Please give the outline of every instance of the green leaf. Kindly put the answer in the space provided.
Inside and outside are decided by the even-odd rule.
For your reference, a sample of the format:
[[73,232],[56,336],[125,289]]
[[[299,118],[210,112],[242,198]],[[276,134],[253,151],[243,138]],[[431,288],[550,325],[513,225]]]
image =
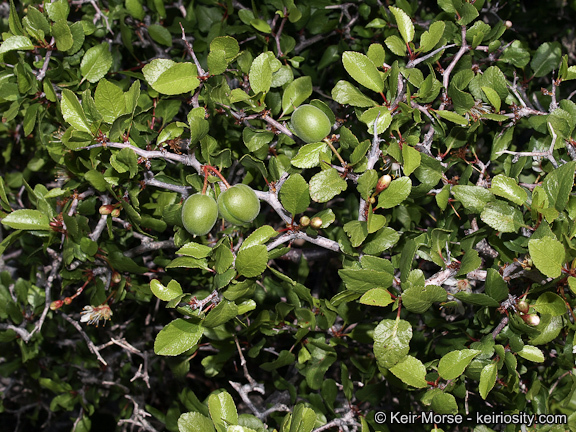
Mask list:
[[560,316],[565,314],[569,311],[565,302],[561,297],[554,293],[547,292],[540,295],[536,301],[532,306],[536,311],[543,315]]
[[481,87],[481,88],[488,100],[494,107],[497,113],[500,111],[501,105],[501,101],[500,97],[496,91],[490,87],[484,86]]
[[8,23],[10,32],[16,35],[24,35],[24,30],[15,6],[13,0],[10,0],[9,5],[9,10]]
[[152,88],[160,93],[168,95],[176,95],[190,92],[196,89],[199,85],[199,81],[197,77],[197,69],[195,65],[187,62],[183,63],[177,63],[171,60],[165,59],[154,59],[142,69],[145,79]]
[[184,130],[185,124],[180,122],[175,122],[169,124],[163,128],[158,136],[156,141],[157,145],[159,145],[167,141],[175,139],[181,136]]
[[246,249],[240,250],[236,258],[235,267],[239,274],[246,277],[255,277],[260,275],[266,268],[268,261],[268,254],[266,246],[262,245],[256,245]]
[[216,394],[212,393],[208,399],[208,406],[211,418],[217,430],[225,431],[228,424],[229,425],[238,425],[238,413],[232,397],[228,392],[224,391]]
[[527,194],[525,190],[517,184],[516,180],[513,179],[502,174],[497,174],[492,180],[490,191],[495,195],[505,198],[509,200],[518,205],[521,205],[525,203],[527,199]]
[[389,370],[398,378],[406,384],[416,388],[425,388],[428,384],[425,378],[426,376],[426,368],[420,360],[412,356],[407,355]]
[[213,328],[223,324],[227,322],[232,319],[238,315],[238,307],[233,301],[223,300],[213,309],[212,309],[202,323],[203,326],[207,328]]
[[46,231],[51,230],[48,215],[44,212],[38,210],[20,209],[21,210],[16,210],[10,213],[0,221],[2,224],[10,228],[20,230],[44,230]]
[[409,351],[409,344],[412,337],[412,327],[408,321],[397,319],[393,320],[389,319],[383,319],[376,327],[374,331],[374,342],[373,349],[378,365],[383,368],[389,369],[405,358]]
[[420,40],[420,46],[417,51],[423,52],[427,52],[433,49],[438,43],[444,34],[445,24],[443,21],[436,21],[430,25],[429,29],[422,34]]
[[372,61],[366,55],[352,51],[345,51],[342,56],[342,60],[344,67],[353,79],[365,87],[379,93],[383,91],[384,87],[384,82],[378,70]]
[[450,352],[442,357],[438,365],[438,373],[443,379],[450,380],[457,378],[463,373],[465,369],[475,357],[481,353],[481,350],[467,349],[455,350]]
[[392,35],[385,38],[385,43],[389,50],[394,54],[401,57],[405,56],[407,53],[407,46],[401,38],[396,35]]
[[[273,140],[275,135],[271,131],[252,129],[247,127],[243,129],[242,137],[244,142],[246,146],[251,152],[255,152],[268,145]],[[207,122],[205,123],[208,125],[210,124]]]
[[279,368],[285,366],[293,364],[295,360],[295,355],[290,352],[286,350],[282,350],[277,358],[273,361],[262,364],[260,366],[263,370],[267,371],[271,371]]
[[299,149],[298,153],[295,157],[291,159],[290,163],[294,166],[298,168],[311,168],[320,165],[320,155],[326,152],[328,148],[326,143],[322,142],[306,144]]
[[470,272],[475,270],[482,265],[482,261],[479,256],[477,251],[472,249],[467,251],[461,261],[460,268],[455,276],[460,276],[465,275]]
[[370,169],[363,173],[358,179],[357,189],[363,199],[367,200],[372,192],[376,186],[378,179],[378,174],[376,170]]
[[456,200],[460,201],[465,208],[473,213],[481,213],[489,202],[494,200],[493,194],[488,190],[484,188],[476,186],[460,185],[456,185],[452,187],[452,192]]
[[251,233],[243,242],[241,246],[240,250],[246,249],[256,245],[260,245],[265,243],[272,238],[277,237],[278,233],[274,228],[268,225],[263,225]]
[[338,271],[338,273],[345,284],[348,290],[350,290],[362,293],[374,288],[387,288],[392,285],[393,275],[387,272],[368,269],[342,269]]
[[517,354],[523,358],[536,363],[542,363],[545,359],[544,355],[540,349],[534,346],[529,345],[525,345]]
[[161,300],[165,301],[169,301],[182,295],[183,293],[182,289],[179,283],[175,280],[171,280],[168,285],[169,286],[165,286],[157,279],[153,279],[150,283],[150,288],[153,294]]
[[157,24],[152,24],[148,26],[148,31],[152,39],[156,42],[162,45],[170,47],[172,46],[172,36],[169,30],[165,27],[161,25]]
[[282,97],[282,108],[285,115],[290,113],[312,95],[312,80],[310,76],[305,76],[296,79],[289,84],[284,91]]
[[166,268],[196,268],[200,269],[209,270],[206,260],[198,259],[192,257],[188,257],[178,257],[173,260],[168,264],[167,263]]
[[487,204],[480,216],[481,220],[496,230],[503,232],[515,232],[520,228],[525,225],[523,219],[522,213],[516,208],[511,206],[500,200],[496,200]]
[[380,230],[368,241],[364,245],[362,250],[364,254],[377,255],[393,247],[398,242],[400,238],[400,234],[395,230],[389,227],[385,227]]
[[215,432],[215,429],[212,420],[198,412],[188,412],[181,415],[178,420],[178,432]]
[[272,69],[271,67],[268,53],[263,53],[254,59],[250,68],[249,77],[250,86],[256,95],[261,92],[266,93],[270,90],[272,80]]
[[123,91],[116,85],[105,79],[101,79],[99,82],[94,95],[94,100],[97,109],[106,123],[112,124],[117,118],[126,113],[126,105]]
[[551,237],[544,237],[540,239],[530,239],[528,242],[528,247],[530,255],[537,269],[545,275],[552,278],[555,278],[561,275],[561,270],[565,260],[565,253],[564,246],[557,240]]
[[404,175],[408,176],[416,170],[420,166],[421,160],[421,153],[413,147],[406,144],[402,148],[403,167]]
[[426,286],[413,286],[405,290],[402,295],[402,303],[404,307],[411,312],[420,314],[426,312],[434,302],[442,302],[447,300],[447,294],[445,289],[439,286],[433,285],[428,285]]
[[434,112],[440,117],[447,120],[460,125],[466,126],[469,124],[469,120],[468,120],[464,117],[452,111],[440,110],[438,110]]
[[349,237],[351,242],[352,247],[359,247],[366,238],[368,234],[367,225],[367,221],[348,221],[343,227],[344,230]]
[[463,302],[468,303],[473,305],[491,307],[496,307],[500,306],[500,303],[489,296],[485,294],[481,293],[471,293],[462,291],[455,294],[454,293],[454,297],[462,301]]
[[359,120],[366,124],[368,128],[368,132],[373,135],[374,129],[374,124],[376,121],[376,130],[377,134],[381,134],[385,132],[388,127],[390,126],[392,119],[390,111],[384,107],[376,107],[366,110],[359,118]]
[[62,111],[62,115],[67,122],[71,124],[74,128],[80,131],[91,133],[89,124],[83,109],[75,94],[71,91],[67,89],[62,89],[62,100],[61,105]]
[[226,60],[229,61],[233,59],[237,56],[240,51],[240,48],[237,40],[230,36],[221,36],[214,38],[210,44],[210,51],[224,51]]
[[[367,224],[368,234],[372,234],[382,229],[386,223],[386,219],[384,215],[375,214],[371,211],[369,211],[368,216]],[[379,237],[380,236],[375,236],[374,240]]]
[[494,386],[498,375],[497,370],[497,363],[490,363],[483,368],[480,375],[479,390],[481,397],[485,400],[488,394]]
[[401,9],[396,7],[390,6],[389,8],[396,20],[398,27],[399,32],[406,43],[413,41],[415,31],[414,26],[410,17]]
[[306,406],[302,403],[300,403],[295,406],[294,411],[291,422],[289,432],[311,432],[316,422],[316,415],[313,409]]
[[550,205],[555,207],[559,211],[563,211],[565,208],[569,198],[573,186],[576,166],[576,162],[571,161],[555,169],[545,176],[542,186],[548,197]]
[[305,212],[310,204],[310,197],[309,186],[305,179],[301,175],[296,173],[291,175],[282,185],[279,195],[280,200],[285,209],[294,216],[299,213]]
[[475,6],[470,3],[464,2],[461,7],[458,8],[458,12],[461,17],[456,21],[460,26],[465,26],[472,22],[472,21],[478,17],[479,13]]
[[369,46],[367,53],[368,58],[377,66],[382,66],[385,61],[385,56],[386,56],[384,48],[380,43],[374,43]]
[[221,74],[226,71],[228,65],[228,61],[226,59],[226,53],[222,50],[211,50],[207,58],[207,64],[211,75],[217,75]]
[[23,50],[30,50],[34,49],[34,46],[28,37],[24,36],[20,36],[16,35],[17,36],[10,36],[4,41],[0,47],[0,55],[10,51]]
[[341,79],[332,90],[331,94],[333,99],[337,102],[343,105],[349,105],[357,107],[370,107],[375,106],[378,104],[367,96],[363,94],[360,90],[349,82]]
[[434,397],[431,402],[431,407],[434,412],[438,414],[456,414],[458,411],[458,405],[455,398],[452,394],[443,392],[438,392]]
[[497,301],[501,301],[507,298],[509,291],[507,283],[503,279],[499,272],[492,268],[488,268],[487,273],[485,290],[488,295]]
[[189,242],[176,251],[176,254],[190,256],[199,259],[204,258],[208,256],[212,253],[213,249],[211,247],[207,246],[194,242]]
[[70,8],[67,0],[57,0],[45,4],[45,9],[48,14],[49,18],[53,21],[57,21],[61,19],[67,19],[69,12]]
[[373,288],[366,292],[362,296],[359,300],[360,303],[371,306],[375,306],[384,307],[394,302],[390,294],[387,290],[379,288]]
[[52,34],[56,41],[57,49],[60,51],[66,51],[70,49],[73,45],[74,41],[69,25],[65,19],[62,19],[55,22],[52,26]]
[[257,30],[261,32],[269,34],[272,30],[269,24],[265,21],[261,19],[255,18],[250,21],[250,24]]
[[112,56],[110,52],[108,43],[104,42],[88,49],[81,60],[80,70],[84,79],[92,83],[98,82],[102,78],[104,77],[112,65]]
[[170,323],[160,331],[156,337],[154,345],[154,351],[157,355],[174,356],[181,354],[188,350],[198,343],[203,334],[203,328],[196,324],[192,323],[180,318],[178,318]]
[[378,204],[377,208],[382,208],[386,209],[396,207],[406,199],[410,194],[412,186],[412,180],[406,176],[393,180],[387,188],[378,195]]
[[311,179],[309,185],[311,199],[320,203],[327,202],[343,191],[347,189],[347,183],[334,168],[330,168],[314,175]]
[[125,0],[125,5],[128,12],[136,19],[141,21],[143,20],[145,16],[145,12],[142,6],[142,4],[141,0]]
[[539,46],[530,63],[532,69],[535,77],[542,77],[547,75],[559,67],[562,53],[560,42],[545,42]]

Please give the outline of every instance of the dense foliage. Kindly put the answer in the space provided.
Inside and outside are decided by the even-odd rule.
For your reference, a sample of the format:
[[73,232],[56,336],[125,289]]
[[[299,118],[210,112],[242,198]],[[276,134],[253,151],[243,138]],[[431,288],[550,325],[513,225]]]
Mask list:
[[[576,430],[576,379],[573,375],[576,292],[576,201],[573,191],[576,163],[576,85],[576,40],[571,19],[576,3],[466,0],[339,2],[335,0],[194,1],[150,0],[27,0],[16,2],[1,3],[0,88],[0,423],[11,430],[145,430],[243,432],[379,431],[408,429],[507,430]],[[487,415],[514,414],[508,421]],[[447,416],[417,417],[424,412]]]

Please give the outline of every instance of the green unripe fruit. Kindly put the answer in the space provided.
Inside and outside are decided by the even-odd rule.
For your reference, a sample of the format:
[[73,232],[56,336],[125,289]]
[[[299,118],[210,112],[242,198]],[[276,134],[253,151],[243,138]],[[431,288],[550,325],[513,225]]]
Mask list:
[[250,187],[244,184],[237,184],[222,192],[218,198],[218,209],[222,217],[227,221],[235,225],[244,225],[253,221],[258,215],[260,211],[260,202],[255,193]]
[[198,193],[189,197],[185,202],[182,208],[182,221],[185,228],[189,233],[199,236],[207,234],[214,226],[218,217],[218,206],[215,200],[209,196]]
[[310,218],[307,216],[302,216],[299,221],[300,225],[304,227],[306,227],[310,225]]
[[523,313],[527,313],[528,312],[530,307],[528,303],[524,300],[522,300],[517,303],[516,307],[518,310],[519,311]]
[[291,125],[295,134],[305,142],[308,143],[321,142],[331,131],[331,122],[327,115],[320,109],[312,105],[300,105],[293,113],[291,117]]
[[540,317],[538,315],[534,314],[529,314],[527,315],[522,315],[523,320],[529,325],[531,326],[535,326],[539,325],[540,321]]
[[316,230],[322,228],[323,222],[321,218],[319,217],[315,217],[311,219],[310,224],[311,227]]

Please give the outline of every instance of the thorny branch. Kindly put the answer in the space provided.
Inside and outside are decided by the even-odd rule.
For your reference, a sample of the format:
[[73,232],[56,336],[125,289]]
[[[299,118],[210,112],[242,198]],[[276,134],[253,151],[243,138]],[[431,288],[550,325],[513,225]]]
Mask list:
[[90,351],[95,354],[99,361],[105,366],[108,364],[101,355],[98,348],[94,344],[78,322],[66,314],[62,312],[61,314],[63,318],[71,324],[81,335],[84,339]]

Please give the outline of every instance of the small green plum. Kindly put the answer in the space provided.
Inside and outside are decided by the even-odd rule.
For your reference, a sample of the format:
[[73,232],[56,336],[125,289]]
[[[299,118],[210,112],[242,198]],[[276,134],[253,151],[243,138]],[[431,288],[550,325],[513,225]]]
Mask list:
[[322,228],[323,222],[321,218],[319,217],[313,217],[310,222],[310,225],[313,229],[318,230],[321,228]]
[[524,300],[522,300],[517,303],[516,307],[518,310],[519,311],[523,313],[528,313],[530,307],[528,303]]
[[312,105],[300,105],[293,113],[291,117],[291,125],[295,134],[305,142],[308,143],[321,142],[331,131],[331,122],[327,115],[320,109]]
[[209,196],[198,193],[189,197],[185,202],[182,208],[182,221],[186,230],[190,233],[198,236],[207,234],[214,226],[218,217],[218,206],[215,200]]
[[260,211],[260,202],[254,191],[248,186],[244,184],[237,184],[232,186],[220,194],[218,198],[218,208],[221,216],[227,221],[232,224],[241,226],[252,222],[258,215]]

